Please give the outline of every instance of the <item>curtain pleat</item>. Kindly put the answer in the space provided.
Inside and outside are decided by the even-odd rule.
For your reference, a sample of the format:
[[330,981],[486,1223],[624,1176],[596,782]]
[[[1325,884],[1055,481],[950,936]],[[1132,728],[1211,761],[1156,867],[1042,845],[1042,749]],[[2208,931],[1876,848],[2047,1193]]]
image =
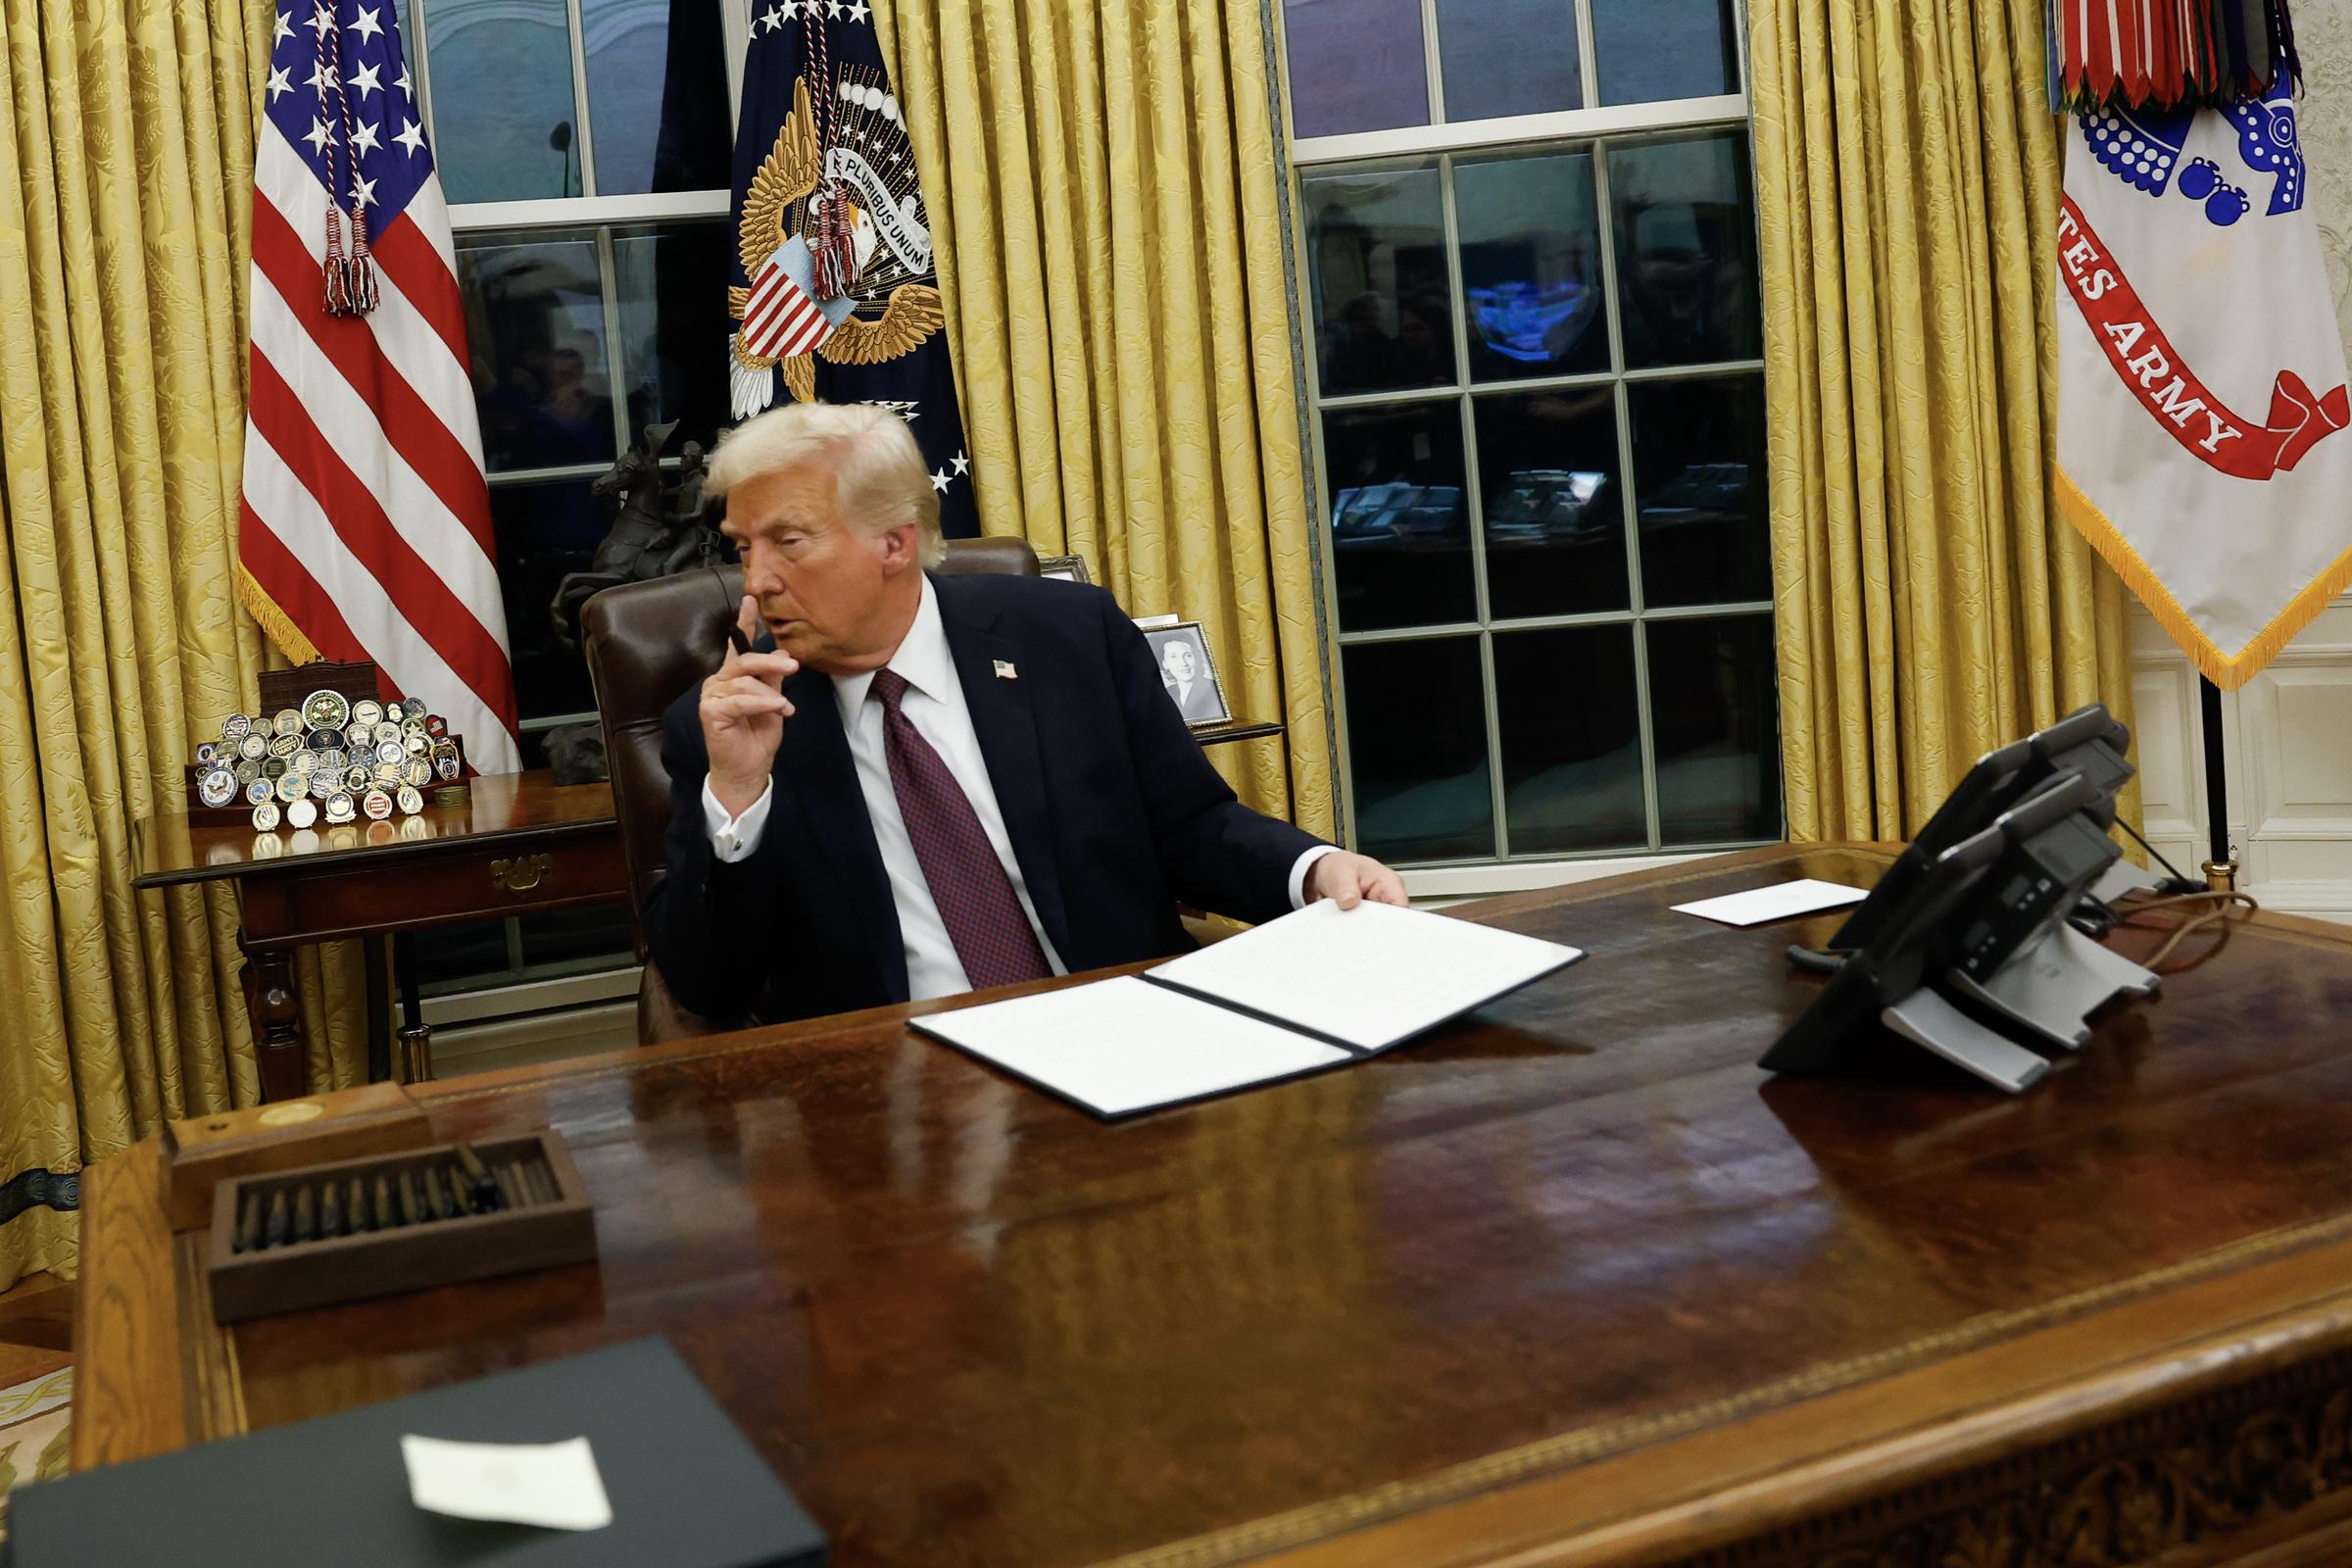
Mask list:
[[1976,757],[2096,699],[2129,723],[2131,691],[2123,586],[2054,510],[2054,243],[2059,174],[2056,127],[2045,98],[2041,0],[1750,0],[1751,94],[1763,268],[1771,514],[1788,833],[1792,839],[1893,839],[1915,832]]
[[1283,719],[1285,740],[1216,748],[1210,754],[1247,803],[1327,836],[1335,830],[1325,674],[1298,417],[1276,130],[1269,106],[1265,35],[1257,0],[892,0],[874,13],[907,117],[940,257],[942,288],[984,529],[1025,535],[1043,555],[1079,554],[1133,615],[1172,612],[1200,621],[1236,715]]
[[[51,1200],[0,1218],[0,1289],[33,1268],[72,1274],[75,1258],[70,1177],[169,1119],[254,1102],[259,1085],[240,985],[233,895],[219,885],[139,895],[129,887],[132,823],[184,801],[183,763],[224,711],[252,706],[264,651],[232,591],[244,406],[244,313],[255,118],[273,8],[264,0],[2,0],[8,57],[0,80],[0,1184],[30,1174]],[[356,954],[337,950],[304,957],[305,1006],[315,1040],[314,1082],[349,1083],[365,1068]]]

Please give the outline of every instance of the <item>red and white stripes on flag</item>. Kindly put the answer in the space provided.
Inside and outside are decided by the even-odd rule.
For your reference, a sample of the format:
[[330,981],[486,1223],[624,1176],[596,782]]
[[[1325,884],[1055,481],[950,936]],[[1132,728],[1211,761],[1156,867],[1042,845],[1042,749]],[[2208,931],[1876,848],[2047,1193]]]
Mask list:
[[516,715],[509,649],[452,242],[437,174],[429,173],[370,244],[378,300],[368,314],[329,315],[321,282],[328,221],[328,191],[271,114],[258,122],[251,280],[250,390],[239,539],[241,597],[272,641],[292,659],[373,660],[395,694],[422,700],[464,738],[468,762],[484,774],[517,770]]
[[830,336],[855,304],[846,299],[833,302],[832,310],[813,296],[813,260],[804,239],[797,234],[782,241],[753,279],[744,312],[741,330],[742,345],[752,353],[770,360],[810,354]]

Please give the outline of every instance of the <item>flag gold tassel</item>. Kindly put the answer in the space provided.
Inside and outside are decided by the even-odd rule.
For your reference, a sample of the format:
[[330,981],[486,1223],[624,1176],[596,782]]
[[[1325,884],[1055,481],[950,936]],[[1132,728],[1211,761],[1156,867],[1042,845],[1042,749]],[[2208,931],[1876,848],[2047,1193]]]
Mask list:
[[2213,643],[2147,564],[2062,468],[2054,477],[2055,500],[2062,514],[2091,545],[2205,677],[2224,691],[2235,691],[2269,663],[2339,595],[2352,587],[2352,550],[2347,550],[2290,600],[2262,631],[2232,655]]
[[267,640],[295,664],[314,662],[321,658],[319,651],[243,565],[237,569],[237,588],[239,600]]

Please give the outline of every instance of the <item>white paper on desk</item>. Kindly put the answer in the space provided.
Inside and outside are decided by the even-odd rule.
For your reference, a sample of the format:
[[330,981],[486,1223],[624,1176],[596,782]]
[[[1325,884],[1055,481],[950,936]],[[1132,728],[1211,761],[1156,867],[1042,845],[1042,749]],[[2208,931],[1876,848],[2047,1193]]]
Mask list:
[[575,1531],[601,1530],[612,1524],[613,1515],[587,1437],[548,1445],[515,1445],[459,1442],[405,1434],[400,1440],[413,1501],[419,1508],[448,1516]]
[[1866,891],[1815,879],[1798,879],[1777,885],[1671,906],[1676,911],[1734,926],[1752,926],[1854,904],[1868,897]]
[[1343,1050],[1127,976],[913,1018],[911,1026],[1109,1117],[1294,1075],[1350,1059]]
[[1582,950],[1467,920],[1367,901],[1347,911],[1326,900],[1150,970],[1152,979],[1287,1023],[1365,1052],[1382,1051],[1583,957]]

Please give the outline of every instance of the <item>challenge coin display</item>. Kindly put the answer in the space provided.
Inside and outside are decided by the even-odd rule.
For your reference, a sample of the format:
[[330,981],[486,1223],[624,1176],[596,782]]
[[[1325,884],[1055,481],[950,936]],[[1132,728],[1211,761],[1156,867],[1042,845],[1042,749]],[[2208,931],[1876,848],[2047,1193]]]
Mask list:
[[239,711],[220,715],[218,739],[208,737],[193,747],[187,774],[190,808],[224,811],[250,808],[255,830],[266,833],[279,827],[306,831],[313,823],[349,824],[364,815],[379,823],[396,814],[414,818],[423,810],[426,792],[437,783],[461,781],[465,768],[462,746],[444,718],[414,698],[386,702],[320,685],[302,698],[299,705],[258,714]]

